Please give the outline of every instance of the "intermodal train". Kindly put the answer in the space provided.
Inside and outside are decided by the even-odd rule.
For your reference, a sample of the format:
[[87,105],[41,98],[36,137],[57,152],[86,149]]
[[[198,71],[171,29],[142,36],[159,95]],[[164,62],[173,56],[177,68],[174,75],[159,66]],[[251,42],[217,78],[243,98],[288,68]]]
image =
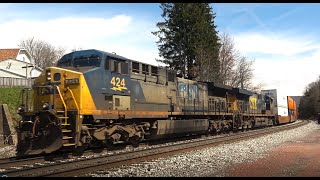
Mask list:
[[214,82],[201,82],[177,77],[176,71],[163,67],[159,67],[133,60],[111,53],[91,49],[72,52],[64,55],[57,63],[55,67],[46,68],[40,76],[36,78],[31,89],[22,89],[22,103],[17,112],[22,116],[17,129],[18,138],[17,151],[17,156],[31,155],[64,151],[74,151],[83,150],[92,146],[111,146],[118,143],[126,143],[136,145],[143,140],[154,140],[176,136],[198,134],[210,134],[249,129],[257,127],[277,125],[296,121],[296,105],[293,99],[274,90],[264,90],[259,94],[243,89],[235,88]]

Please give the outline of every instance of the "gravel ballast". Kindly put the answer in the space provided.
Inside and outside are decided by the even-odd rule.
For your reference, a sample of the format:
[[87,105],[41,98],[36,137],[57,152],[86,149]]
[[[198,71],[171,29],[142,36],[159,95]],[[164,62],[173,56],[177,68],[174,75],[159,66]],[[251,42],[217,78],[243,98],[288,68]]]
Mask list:
[[252,139],[237,142],[203,149],[189,152],[181,155],[177,155],[146,162],[139,164],[133,164],[129,166],[124,166],[104,171],[93,172],[85,176],[102,177],[118,177],[135,176],[139,177],[152,176],[197,176],[224,176],[227,174],[223,171],[228,167],[233,166],[239,163],[250,162],[267,156],[266,152],[274,147],[278,147],[287,143],[306,136],[314,130],[319,129],[319,125],[313,122],[301,127]]
[[7,145],[9,146],[0,147],[0,158],[5,158],[14,157],[16,154],[16,147],[12,145]]

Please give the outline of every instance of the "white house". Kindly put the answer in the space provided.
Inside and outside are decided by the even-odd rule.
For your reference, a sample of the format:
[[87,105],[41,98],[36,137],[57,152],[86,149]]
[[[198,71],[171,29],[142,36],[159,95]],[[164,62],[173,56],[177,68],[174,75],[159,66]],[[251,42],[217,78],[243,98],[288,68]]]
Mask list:
[[26,49],[22,49],[16,48],[18,49],[0,49],[0,77],[5,77],[22,78],[26,79],[27,78],[33,78],[37,77],[41,74],[42,70],[41,68],[35,66],[33,60],[31,56],[27,51]]

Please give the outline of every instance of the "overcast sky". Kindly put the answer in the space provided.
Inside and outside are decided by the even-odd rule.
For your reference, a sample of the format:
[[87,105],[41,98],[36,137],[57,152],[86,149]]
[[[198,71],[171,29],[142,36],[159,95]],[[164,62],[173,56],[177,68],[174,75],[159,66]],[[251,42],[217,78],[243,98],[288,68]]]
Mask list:
[[[109,52],[113,52],[131,59],[157,65],[155,58],[159,58],[156,42],[156,37],[150,33],[157,30],[156,23],[163,20],[161,16],[162,11],[157,3],[125,3],[115,4],[109,3],[87,4],[52,4],[48,3],[38,4],[16,4],[0,3],[0,48],[16,48],[20,40],[27,37],[34,37],[38,39],[45,40],[56,46],[61,46],[67,49],[68,53],[72,48],[97,49]],[[219,32],[226,32],[234,37],[236,47],[242,54],[250,59],[255,60],[254,67],[255,82],[262,82],[266,85],[264,89],[280,89],[288,95],[302,95],[305,87],[308,83],[315,81],[320,74],[320,42],[320,20],[320,4],[311,4],[270,3],[264,4],[244,3],[238,4],[234,3],[220,4],[211,4],[216,15],[215,21]]]

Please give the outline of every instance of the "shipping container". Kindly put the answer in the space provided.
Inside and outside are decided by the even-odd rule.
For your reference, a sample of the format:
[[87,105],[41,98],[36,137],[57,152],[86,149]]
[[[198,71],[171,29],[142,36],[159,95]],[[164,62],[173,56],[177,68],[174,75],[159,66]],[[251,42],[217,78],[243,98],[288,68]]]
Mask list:
[[285,93],[278,91],[275,89],[272,89],[268,90],[262,90],[261,93],[262,94],[266,95],[274,99],[273,100],[276,113],[278,116],[278,122],[281,124],[285,123],[290,122],[290,118],[291,119],[289,115],[288,104],[288,98]]
[[268,96],[273,98],[274,105],[276,108],[276,113],[281,116],[288,116],[288,109],[287,96],[283,93],[277,92],[277,90],[276,89],[273,89],[269,90],[263,90],[262,89],[261,94],[268,95]]
[[291,122],[292,122],[296,121],[297,117],[297,114],[296,103],[294,99],[292,97],[288,96],[288,105],[289,113],[291,120],[290,118]]
[[289,96],[288,97],[288,109],[290,110],[294,110],[292,111],[296,110],[295,105],[295,101],[293,100],[294,99]]

